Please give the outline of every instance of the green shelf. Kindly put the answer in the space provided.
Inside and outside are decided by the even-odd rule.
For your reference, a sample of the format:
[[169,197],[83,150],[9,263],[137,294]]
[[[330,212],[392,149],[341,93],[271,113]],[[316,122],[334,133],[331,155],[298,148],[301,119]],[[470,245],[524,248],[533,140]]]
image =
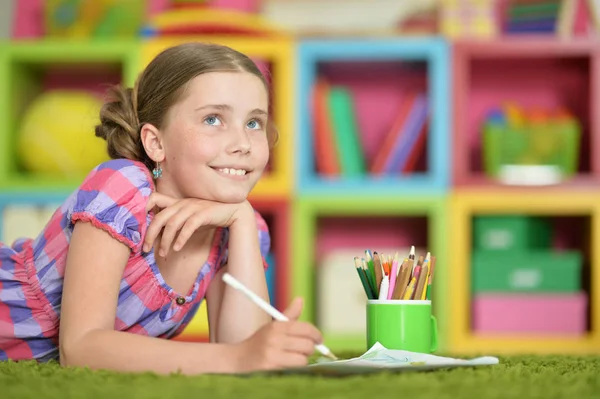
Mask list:
[[[16,148],[16,137],[22,115],[28,104],[42,92],[48,70],[57,67],[69,67],[78,73],[77,79],[114,74],[118,76],[121,83],[133,86],[139,72],[139,50],[142,44],[137,41],[106,42],[41,40],[28,42],[5,42],[0,45],[0,190],[5,191],[25,190],[44,191],[59,191],[76,187],[85,175],[62,177],[29,173],[20,166]],[[67,79],[68,87],[75,83]]]
[[[443,195],[411,195],[399,197],[368,197],[362,196],[350,197],[304,196],[295,200],[292,206],[292,283],[292,297],[302,296],[305,301],[301,319],[316,323],[317,298],[316,291],[316,247],[315,243],[318,233],[318,219],[322,217],[346,217],[353,218],[359,216],[363,218],[387,216],[394,217],[425,217],[427,221],[427,249],[437,257],[434,288],[432,297],[434,313],[438,318],[440,337],[440,345],[444,346],[445,317],[447,313],[444,299],[436,302],[435,298],[445,298],[447,266],[447,243],[448,227],[447,222],[448,208],[447,197]],[[347,344],[354,343],[347,349],[356,349],[356,339],[347,340],[345,336],[330,335],[332,345],[339,348]],[[355,278],[352,268],[354,262],[349,258],[348,267],[349,278]],[[343,311],[343,304],[340,304],[340,311]]]

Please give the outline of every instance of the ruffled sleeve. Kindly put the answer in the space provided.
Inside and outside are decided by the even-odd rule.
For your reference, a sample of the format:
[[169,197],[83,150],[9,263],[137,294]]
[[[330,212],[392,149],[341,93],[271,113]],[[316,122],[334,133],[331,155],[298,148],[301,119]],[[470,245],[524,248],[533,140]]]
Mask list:
[[129,160],[119,159],[105,162],[94,169],[86,178],[77,192],[70,213],[70,220],[73,225],[78,221],[86,221],[107,232],[114,238],[128,246],[133,251],[140,251],[148,224],[147,213],[145,209],[148,199],[154,188],[152,179],[147,169],[142,163]]

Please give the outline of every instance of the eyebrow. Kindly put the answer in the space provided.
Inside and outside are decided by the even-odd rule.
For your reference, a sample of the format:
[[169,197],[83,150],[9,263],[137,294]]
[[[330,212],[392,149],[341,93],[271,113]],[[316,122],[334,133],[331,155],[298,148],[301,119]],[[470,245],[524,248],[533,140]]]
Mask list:
[[[199,111],[210,108],[215,109],[230,111],[232,110],[232,106],[225,104],[209,104],[196,108],[195,111]],[[259,108],[256,108],[250,112],[250,114],[267,115],[268,115],[267,111],[264,110]]]

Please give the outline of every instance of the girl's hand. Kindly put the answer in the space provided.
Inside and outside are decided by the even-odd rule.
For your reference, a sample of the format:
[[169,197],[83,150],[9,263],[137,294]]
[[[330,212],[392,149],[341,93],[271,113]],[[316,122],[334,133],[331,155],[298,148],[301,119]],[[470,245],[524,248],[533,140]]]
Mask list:
[[322,343],[322,336],[319,330],[310,323],[297,321],[302,309],[302,301],[298,297],[283,313],[291,320],[286,322],[274,321],[267,324],[261,328],[248,339],[238,344],[240,350],[239,357],[238,372],[287,368],[292,367],[301,367],[307,365],[309,357],[314,353],[315,345]]
[[[162,234],[159,252],[160,256],[166,256],[172,244],[175,251],[180,250],[187,241],[197,229],[204,226],[229,227],[235,222],[240,214],[252,209],[247,201],[236,204],[229,204],[197,199],[178,199],[155,192],[150,195],[146,208],[147,212],[156,207],[161,209],[155,216],[146,233],[143,249],[146,253],[151,247],[162,230]],[[174,241],[176,234],[178,238]]]

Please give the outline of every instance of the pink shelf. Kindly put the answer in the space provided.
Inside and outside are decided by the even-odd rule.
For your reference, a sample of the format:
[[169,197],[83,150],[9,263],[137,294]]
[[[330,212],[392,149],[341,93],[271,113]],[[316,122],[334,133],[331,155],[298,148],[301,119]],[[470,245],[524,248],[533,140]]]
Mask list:
[[542,107],[565,106],[582,122],[582,135],[579,174],[573,180],[560,185],[560,187],[576,188],[590,186],[600,182],[600,158],[591,155],[600,152],[600,41],[581,40],[561,42],[555,39],[536,39],[514,38],[500,41],[484,42],[458,41],[455,45],[453,53],[453,98],[454,102],[453,151],[453,182],[459,186],[476,186],[499,185],[483,174],[480,136],[482,123],[488,110],[507,101],[514,101],[526,107]]
[[[321,259],[323,255],[332,250],[339,249],[354,249],[358,248],[363,252],[357,252],[356,256],[364,256],[364,250],[380,251],[386,248],[408,248],[412,245],[420,249],[428,248],[428,218],[423,216],[407,217],[367,217],[321,217],[317,219],[316,259]],[[400,253],[400,257],[406,255]]]

